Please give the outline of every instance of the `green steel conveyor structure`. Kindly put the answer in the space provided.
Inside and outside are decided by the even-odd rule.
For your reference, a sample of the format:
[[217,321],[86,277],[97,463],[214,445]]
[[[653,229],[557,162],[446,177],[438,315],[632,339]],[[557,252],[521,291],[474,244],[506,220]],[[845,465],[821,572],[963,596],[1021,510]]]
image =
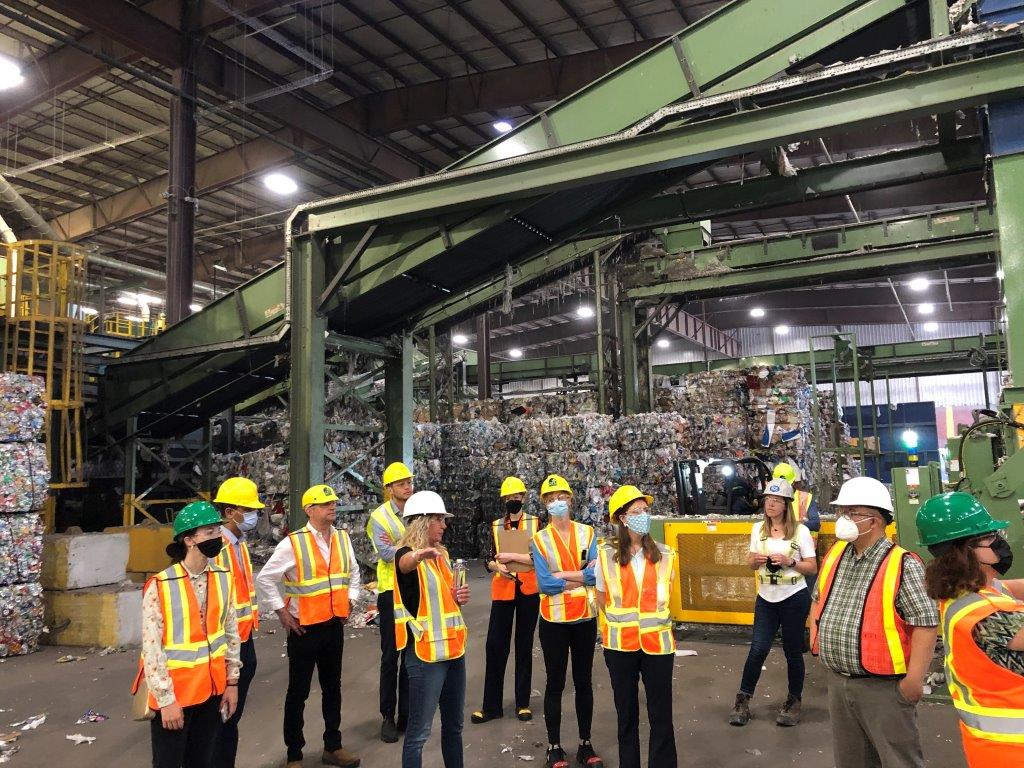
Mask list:
[[[873,125],[980,106],[1024,95],[1024,51],[1020,29],[978,28],[950,36],[943,3],[930,2],[933,39],[838,66],[800,68],[843,39],[908,7],[904,0],[790,2],[735,0],[434,176],[300,206],[289,219],[285,241],[286,261],[126,355],[105,374],[105,411],[93,422],[100,432],[122,433],[130,419],[142,430],[174,432],[250,397],[290,374],[292,496],[322,477],[324,359],[330,347],[361,347],[383,359],[389,425],[387,458],[411,458],[412,333],[449,326],[502,295],[507,264],[513,266],[512,291],[518,295],[615,249],[632,233],[739,211],[986,169],[985,149],[976,137],[799,171],[796,177],[771,177],[678,192],[682,180],[724,158]],[[974,209],[970,231],[935,234],[936,219],[900,242],[879,229],[858,231],[857,248],[839,243],[826,253],[770,242],[758,253],[739,244],[727,254],[701,254],[722,264],[722,272],[698,283],[634,280],[621,298],[625,408],[637,408],[641,399],[644,339],[637,331],[640,309],[668,298],[743,292],[778,273],[773,288],[842,275],[899,270],[899,264],[976,263],[1023,239],[1024,206],[1017,205],[1012,216],[995,218],[993,209]],[[1024,197],[1024,160],[1014,157],[993,161],[994,206]],[[1024,312],[1024,302],[1009,290],[1024,268],[1003,256],[1010,319]],[[894,251],[879,258],[874,237]]]

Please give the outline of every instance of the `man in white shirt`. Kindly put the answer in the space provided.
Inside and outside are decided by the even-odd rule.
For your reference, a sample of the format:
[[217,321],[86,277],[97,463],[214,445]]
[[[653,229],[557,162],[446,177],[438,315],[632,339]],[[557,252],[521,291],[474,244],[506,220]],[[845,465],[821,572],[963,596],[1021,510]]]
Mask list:
[[[302,768],[304,706],[309,694],[314,667],[318,671],[322,694],[325,725],[323,763],[344,768],[354,768],[360,764],[358,756],[342,748],[340,727],[341,711],[341,670],[345,620],[349,613],[350,600],[358,595],[360,586],[359,566],[348,533],[335,528],[337,495],[329,485],[317,485],[303,493],[302,506],[310,521],[306,526],[283,539],[256,578],[261,592],[266,595],[265,605],[275,612],[288,633],[289,681],[284,710],[284,738],[287,750],[287,768]],[[283,583],[284,599],[277,589]]]

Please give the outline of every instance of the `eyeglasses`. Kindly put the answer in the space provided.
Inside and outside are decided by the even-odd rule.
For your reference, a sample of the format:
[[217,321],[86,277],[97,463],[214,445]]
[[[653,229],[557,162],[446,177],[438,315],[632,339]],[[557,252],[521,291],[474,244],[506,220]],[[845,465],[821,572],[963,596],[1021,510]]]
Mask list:
[[968,540],[968,546],[972,548],[981,548],[990,547],[998,539],[1005,539],[1006,537],[1005,531],[1000,530],[995,532],[981,536]]
[[843,511],[839,513],[838,517],[850,520],[856,522],[853,518],[858,518],[860,520],[867,520],[876,519],[876,515]]

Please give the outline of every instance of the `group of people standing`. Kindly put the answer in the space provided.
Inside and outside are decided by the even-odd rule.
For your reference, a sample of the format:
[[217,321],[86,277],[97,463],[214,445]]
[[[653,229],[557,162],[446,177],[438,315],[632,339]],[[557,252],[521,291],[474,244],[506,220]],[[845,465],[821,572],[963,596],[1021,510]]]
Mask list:
[[[871,477],[847,480],[835,501],[837,542],[819,562],[813,535],[821,521],[809,492],[793,489],[793,468],[779,464],[761,499],[762,520],[753,525],[747,562],[757,577],[753,638],[729,722],[742,727],[754,716],[750,706],[763,664],[780,628],[788,669],[788,695],[775,720],[782,727],[800,722],[804,679],[804,630],[810,616],[810,645],[826,671],[835,768],[921,768],[924,763],[915,713],[942,620],[947,677],[970,766],[1024,764],[1024,581],[1001,581],[1013,558],[999,523],[969,493],[947,493],[925,502],[917,516],[920,539],[934,557],[929,566],[886,536],[894,508],[887,488]],[[245,539],[263,505],[251,480],[230,477],[210,502],[193,502],[176,515],[168,554],[174,563],[145,583],[143,645],[135,688],[149,707],[154,768],[234,767],[240,720],[257,661],[252,635],[259,623],[255,584],[286,630],[289,681],[283,709],[287,768],[302,765],[304,710],[315,669],[320,682],[324,726],[322,763],[348,768],[360,765],[359,756],[341,746],[341,675],[345,621],[362,584],[350,535],[335,526],[337,497],[330,485],[314,485],[301,499],[309,523],[285,537],[255,579]],[[507,477],[500,488],[503,515],[493,522],[484,564],[492,576],[482,707],[470,714],[473,725],[504,717],[503,679],[511,648],[515,648],[514,699],[517,719],[529,722],[534,633],[539,638],[545,669],[543,712],[547,735],[546,768],[568,768],[570,761],[561,739],[562,699],[571,662],[579,740],[573,762],[584,768],[601,768],[603,762],[592,742],[593,658],[599,637],[616,708],[619,766],[641,766],[639,688],[643,682],[650,730],[647,764],[650,768],[677,766],[671,690],[675,648],[669,604],[678,570],[677,554],[650,537],[652,498],[633,486],[622,486],[608,499],[611,534],[601,542],[594,528],[572,519],[573,491],[563,476],[549,475],[538,490],[550,522],[545,526],[523,510],[528,488],[516,477]],[[462,768],[467,628],[461,609],[471,598],[461,561],[452,562],[442,541],[450,514],[438,493],[414,490],[412,471],[399,462],[384,470],[385,502],[370,515],[365,531],[377,553],[381,741],[402,742],[401,767],[418,768],[439,709],[444,767]],[[527,546],[511,549],[502,545],[511,530],[524,531]]]

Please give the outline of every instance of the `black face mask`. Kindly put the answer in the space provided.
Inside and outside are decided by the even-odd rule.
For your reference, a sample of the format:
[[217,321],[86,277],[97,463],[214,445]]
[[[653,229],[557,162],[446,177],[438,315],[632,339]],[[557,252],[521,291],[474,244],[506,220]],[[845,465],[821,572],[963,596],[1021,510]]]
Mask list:
[[523,502],[520,500],[509,500],[505,502],[506,515],[514,515],[520,512],[523,506]]
[[223,546],[222,540],[217,538],[204,541],[196,545],[200,552],[207,558],[214,558],[220,553]]
[[1008,541],[999,536],[989,547],[999,558],[997,562],[990,566],[1000,575],[1004,575],[1009,571],[1012,566],[1013,560],[1013,554],[1012,549]]

